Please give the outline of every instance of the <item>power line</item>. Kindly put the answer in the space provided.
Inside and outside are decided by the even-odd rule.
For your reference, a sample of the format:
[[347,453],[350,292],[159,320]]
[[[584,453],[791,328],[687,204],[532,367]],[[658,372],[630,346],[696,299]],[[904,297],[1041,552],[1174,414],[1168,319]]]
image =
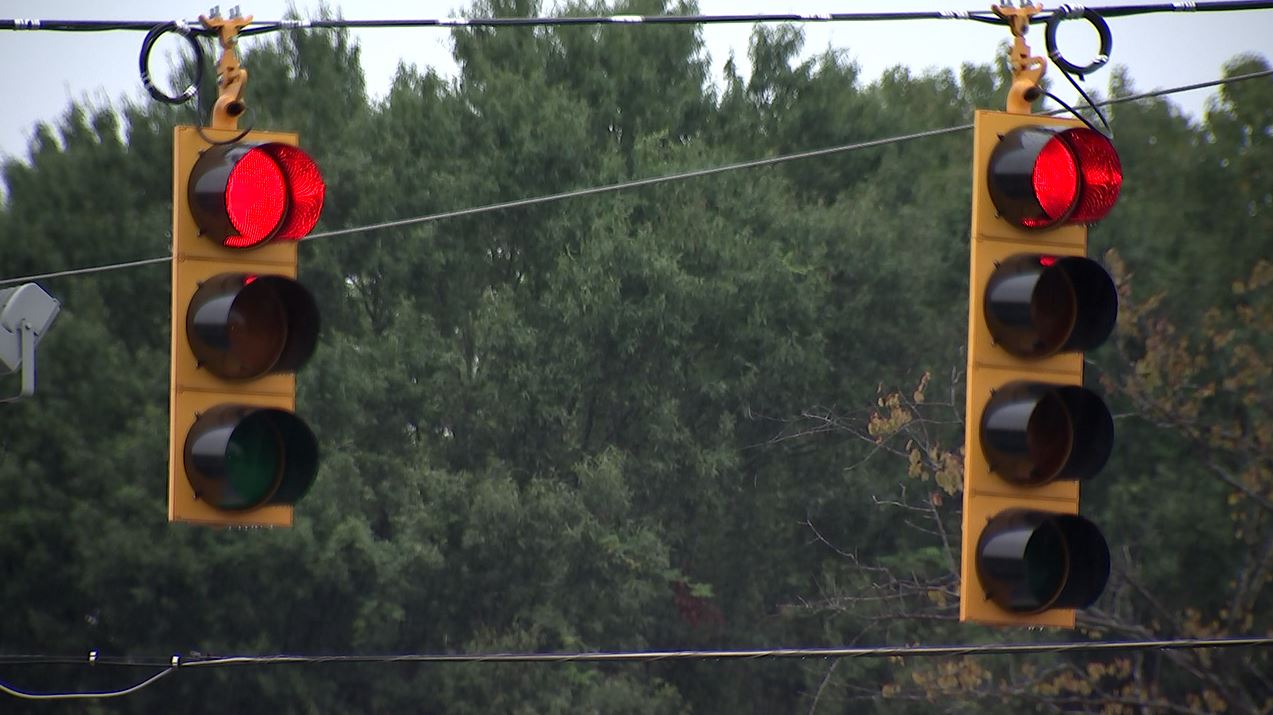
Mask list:
[[[183,668],[247,666],[337,664],[398,663],[643,663],[665,661],[790,659],[820,658],[825,659],[903,657],[970,657],[975,656],[1122,652],[1138,650],[1183,650],[1262,647],[1273,646],[1273,637],[1235,637],[1231,638],[964,645],[693,650],[574,652],[519,652],[337,655],[191,656],[172,656],[167,667],[132,686],[112,691],[33,693],[0,682],[0,692],[22,699],[44,700],[112,698],[132,694]],[[63,656],[0,656],[0,664],[90,664],[94,667],[154,665],[158,659],[127,657],[100,657],[94,651],[88,660]]]
[[1116,652],[1135,650],[1178,650],[1224,648],[1273,647],[1273,637],[1232,638],[1004,644],[754,649],[631,651],[539,653],[460,653],[381,655],[343,655],[311,656],[297,655],[205,657],[182,662],[182,667],[292,664],[406,662],[435,663],[456,662],[579,663],[623,662],[649,662],[673,660],[728,660],[749,659],[935,657]]
[[[992,13],[980,9],[969,11],[925,11],[836,13],[724,14],[661,15],[559,16],[484,18],[383,19],[367,20],[334,19],[263,21],[255,22],[239,34],[250,35],[293,29],[324,29],[522,27],[599,25],[687,25],[793,22],[797,23],[932,20],[956,19],[1003,25],[1004,21]],[[1273,9],[1273,3],[1265,0],[1229,0],[1214,2],[1173,2],[1148,5],[1116,5],[1086,8],[1106,17],[1125,17],[1160,13],[1245,11]],[[89,32],[118,30],[147,31],[172,20],[144,21],[8,19],[0,19],[0,30]],[[1034,16],[1031,23],[1045,23],[1053,14],[1068,12],[1063,5],[1059,10]],[[202,28],[197,21],[187,21],[191,31],[201,35],[214,35],[212,31]]]
[[[1139,5],[1127,5],[1098,7],[1084,6],[1083,9],[1092,10],[1104,17],[1127,17],[1140,15],[1185,12],[1217,12],[1263,10],[1273,9],[1273,2],[1242,0],[1222,2],[1176,2]],[[1050,15],[1035,16],[1031,23],[1046,22]]]
[[[739,23],[887,21],[950,19],[963,19],[1002,24],[1001,20],[988,11],[893,12],[868,13],[788,14],[671,15],[553,16],[489,18],[455,18],[350,20],[346,19],[259,21],[252,22],[240,35],[252,35],[291,29],[454,28],[483,27],[526,27],[617,24],[622,25],[722,24]],[[0,30],[99,31],[121,30],[148,31],[171,20],[139,21],[0,19]],[[216,33],[201,27],[199,21],[185,21],[193,33],[210,36]]]
[[71,656],[28,654],[0,654],[0,667],[18,665],[82,665],[123,667],[121,666],[141,667],[152,669],[180,665],[180,656],[174,663],[173,656],[166,656],[161,658],[125,656],[103,656],[98,650],[92,650],[85,656],[75,657]]
[[[41,700],[109,698],[132,694],[181,669],[203,667],[391,663],[644,663],[666,661],[795,659],[821,658],[825,659],[915,657],[968,657],[977,656],[1124,652],[1142,650],[1188,650],[1267,647],[1273,646],[1273,637],[1234,637],[1225,638],[959,645],[701,650],[615,651],[591,652],[520,652],[335,655],[193,656],[186,658],[171,656],[168,667],[132,686],[112,691],[33,693],[0,683],[0,692],[19,698]],[[16,656],[25,664],[43,663],[136,666],[143,661],[130,657],[120,658],[98,657],[94,651],[88,661],[60,656]]]
[[655,16],[627,15],[597,16],[556,16],[493,18],[458,18],[375,20],[326,19],[303,21],[285,21],[247,30],[243,34],[256,34],[287,29],[341,29],[404,28],[531,27],[600,25],[690,25],[793,22],[801,23],[836,22],[860,22],[955,19],[976,21],[994,24],[1004,24],[994,13],[980,11],[919,11],[897,12],[801,14],[796,13],[776,14],[659,15]]
[[171,262],[171,256],[165,256],[110,264],[51,272],[15,278],[0,279],[0,286],[46,279],[88,274],[161,263]]
[[176,672],[177,668],[174,664],[134,685],[121,689],[106,691],[90,691],[70,692],[38,693],[22,690],[0,682],[0,692],[20,699],[37,700],[67,700],[90,699],[105,699],[126,696],[134,693],[154,683],[163,678]]
[[[263,21],[252,22],[240,35],[252,35],[291,29],[325,29],[519,27],[600,25],[665,25],[799,22],[803,23],[834,22],[957,19],[1003,24],[997,16],[983,10],[969,11],[892,12],[865,13],[783,14],[736,14],[569,16],[482,18],[385,19],[363,20],[335,19]],[[0,19],[0,30],[102,31],[117,30],[146,31],[172,21],[124,21]],[[199,21],[186,21],[186,25],[196,34],[212,36],[214,32],[201,27]]]
[[779,163],[881,146],[967,130],[971,128],[972,124],[967,124],[845,145],[723,165],[657,177],[653,177],[517,200],[358,227],[322,232],[309,235],[305,240],[329,237],[430,222],[495,211],[553,202],[566,199],[594,195],[718,174],[736,170],[773,165]]
[[[959,125],[820,149],[629,181],[419,216],[311,234],[306,240],[370,232],[390,228],[434,222],[448,219],[553,202],[567,199],[600,194],[718,174],[736,170],[766,166],[787,162],[906,142],[918,139],[971,130],[973,125],[968,123]],[[1220,86],[1258,78],[1273,76],[1273,68],[1231,77],[1131,95],[1098,102],[1094,106],[1102,107]],[[173,259],[170,255],[124,262],[0,279],[0,287],[39,280],[104,272],[153,264],[168,263]],[[1060,114],[1065,110],[1057,110],[1050,114]]]

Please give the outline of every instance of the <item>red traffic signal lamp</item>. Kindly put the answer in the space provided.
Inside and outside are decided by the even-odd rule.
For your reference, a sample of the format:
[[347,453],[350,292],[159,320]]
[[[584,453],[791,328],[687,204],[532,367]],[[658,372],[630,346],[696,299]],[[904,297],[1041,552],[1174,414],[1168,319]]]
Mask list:
[[216,525],[291,525],[293,504],[311,487],[318,465],[317,438],[295,411],[295,373],[315,351],[320,318],[313,296],[296,278],[296,241],[313,229],[321,211],[326,187],[313,160],[296,146],[296,135],[254,131],[234,142],[234,131],[177,127],[174,137],[174,191],[169,506],[169,520]]
[[1103,218],[1115,204],[1121,185],[1122,173],[1119,158],[1108,138],[1087,126],[1045,126],[1032,124],[1013,128],[1002,135],[990,156],[986,179],[992,201],[1003,219],[1022,228],[1040,229],[1069,224],[1090,224]]
[[1100,596],[1110,572],[1109,548],[1098,528],[1079,514],[1079,483],[1098,474],[1112,452],[1113,420],[1102,398],[1083,386],[1083,353],[1105,342],[1117,318],[1117,294],[1112,279],[1100,265],[1086,257],[1087,225],[1103,218],[1117,201],[1122,173],[1116,152],[1106,137],[1077,121],[979,110],[975,120],[963,531],[960,620],[1002,624],[1073,626],[1075,609],[1088,606]]
[[298,240],[310,232],[318,220],[325,194],[325,185],[316,164],[305,152],[294,146],[282,142],[264,141],[213,145],[201,154],[193,167],[188,183],[189,207],[202,234],[229,248],[251,248],[272,240]]

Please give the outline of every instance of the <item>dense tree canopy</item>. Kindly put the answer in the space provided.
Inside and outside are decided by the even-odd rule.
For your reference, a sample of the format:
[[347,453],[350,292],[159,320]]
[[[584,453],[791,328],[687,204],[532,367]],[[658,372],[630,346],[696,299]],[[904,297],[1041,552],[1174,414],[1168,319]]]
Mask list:
[[[1033,635],[956,624],[970,147],[968,134],[949,135],[532,206],[304,242],[301,275],[319,299],[325,327],[315,360],[299,374],[300,408],[323,441],[321,472],[290,530],[211,530],[165,523],[168,271],[161,265],[46,281],[65,309],[40,349],[37,397],[0,408],[0,654],[389,653],[764,647],[1022,640]],[[1006,78],[987,65],[918,75],[900,66],[865,84],[847,50],[802,61],[798,26],[758,27],[751,41],[752,74],[713,83],[701,35],[693,26],[457,29],[455,79],[404,65],[383,100],[367,98],[355,46],[342,32],[292,32],[244,43],[256,127],[298,130],[330,184],[321,230],[356,226],[966,123],[974,109],[1002,106]],[[1117,336],[1092,356],[1091,381],[1112,396],[1120,432],[1113,462],[1084,493],[1084,510],[1103,526],[1116,554],[1112,582],[1075,637],[1156,637],[1273,633],[1273,371],[1273,81],[1228,85],[1200,122],[1160,98],[1117,105],[1109,113],[1127,175],[1121,204],[1091,237],[1118,279],[1123,303]],[[681,662],[638,665],[334,665],[185,670],[125,699],[74,704],[74,711],[559,713],[998,712],[1044,709],[1270,712],[1273,662],[1267,651],[1181,652],[1023,659]],[[55,124],[38,127],[28,156],[4,165],[0,241],[7,277],[163,255],[170,245],[170,137],[189,109],[146,105],[115,112],[74,105]],[[118,687],[134,671],[1,665],[0,680],[36,690]],[[686,12],[691,5],[635,0],[577,12]],[[537,14],[531,0],[482,0],[473,15]],[[1235,58],[1233,74],[1267,67],[1261,57]],[[1111,94],[1135,91],[1116,73]]]

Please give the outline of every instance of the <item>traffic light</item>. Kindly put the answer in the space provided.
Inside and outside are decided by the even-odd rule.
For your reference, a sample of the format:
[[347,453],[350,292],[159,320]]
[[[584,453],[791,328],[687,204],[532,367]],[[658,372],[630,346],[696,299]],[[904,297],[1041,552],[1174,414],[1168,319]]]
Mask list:
[[237,131],[178,126],[174,132],[173,231],[169,487],[169,520],[215,525],[291,526],[293,504],[308,491],[318,468],[317,438],[295,410],[295,372],[311,357],[317,342],[319,315],[313,296],[297,279],[297,241],[311,231],[321,212],[326,188],[316,164],[300,148],[295,134],[254,131],[240,137]]
[[1099,597],[1109,576],[1109,548],[1098,527],[1079,515],[1079,483],[1098,474],[1112,451],[1114,432],[1111,414],[1100,396],[1083,386],[1083,354],[1105,342],[1117,318],[1117,291],[1108,273],[1087,255],[1087,226],[1103,218],[1116,202],[1123,177],[1118,156],[1108,138],[1079,121],[979,110],[975,117],[974,139],[964,497],[960,604],[960,620],[999,624],[1073,626],[1076,608],[1087,607]]

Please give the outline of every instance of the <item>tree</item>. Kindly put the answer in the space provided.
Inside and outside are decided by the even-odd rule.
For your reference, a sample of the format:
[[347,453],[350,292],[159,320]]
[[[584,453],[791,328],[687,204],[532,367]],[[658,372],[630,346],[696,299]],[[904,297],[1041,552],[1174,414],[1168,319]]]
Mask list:
[[[300,377],[301,409],[322,438],[322,471],[288,532],[211,532],[163,523],[166,307],[161,266],[51,281],[65,311],[41,349],[41,395],[0,412],[0,534],[0,602],[11,606],[0,635],[5,653],[374,653],[819,645],[966,640],[970,632],[952,625],[961,375],[940,367],[959,363],[965,290],[967,138],[946,136],[635,189],[316,239],[302,244],[302,277],[315,291],[325,323],[318,353]],[[753,76],[710,87],[702,38],[693,27],[462,28],[454,33],[457,78],[402,66],[387,97],[371,102],[357,71],[359,49],[341,32],[300,31],[244,41],[255,127],[298,130],[326,175],[330,194],[320,231],[432,214],[961,123],[1005,90],[1003,77],[987,67],[918,75],[900,68],[867,85],[846,53],[794,61],[803,38],[794,26],[757,31],[752,44]],[[1258,239],[1241,244],[1240,259],[1188,243],[1207,229],[1224,239],[1264,220],[1262,93],[1226,95],[1204,127],[1187,123],[1161,102],[1138,102],[1115,115],[1129,168],[1127,210],[1101,230],[1159,299],[1127,304],[1120,357],[1098,356],[1138,433],[1120,440],[1119,465],[1153,464],[1091,496],[1133,549],[1089,629],[1174,633],[1264,627],[1265,443],[1260,441],[1268,280]],[[1150,656],[1111,661],[1044,658],[1025,666],[984,661],[665,663],[631,666],[451,664],[185,670],[111,707],[249,712],[820,712],[859,705],[980,710],[1160,703],[1261,708],[1260,659],[1216,675],[1198,653],[1159,666]],[[12,275],[129,260],[166,251],[171,127],[181,112],[148,105],[114,113],[78,107],[38,134],[29,159],[7,164],[0,233]],[[0,673],[35,688],[113,687],[119,674],[75,668]],[[1139,494],[1158,483],[1189,484],[1195,467],[1213,474],[1214,505],[1197,498],[1153,510]],[[1167,277],[1202,270],[1219,311],[1203,322]],[[1189,552],[1152,551],[1138,524],[1186,542],[1190,523],[1208,527]],[[1181,570],[1242,577],[1218,594],[1179,578]],[[481,3],[474,15],[539,14],[537,3]],[[633,1],[614,12],[693,12],[693,5]],[[1216,223],[1205,209],[1216,198],[1256,212]],[[1129,239],[1143,222],[1170,251]],[[1165,389],[1184,380],[1213,388],[1181,396]],[[1149,620],[1159,606],[1197,617]],[[1170,171],[1153,147],[1170,148]]]

